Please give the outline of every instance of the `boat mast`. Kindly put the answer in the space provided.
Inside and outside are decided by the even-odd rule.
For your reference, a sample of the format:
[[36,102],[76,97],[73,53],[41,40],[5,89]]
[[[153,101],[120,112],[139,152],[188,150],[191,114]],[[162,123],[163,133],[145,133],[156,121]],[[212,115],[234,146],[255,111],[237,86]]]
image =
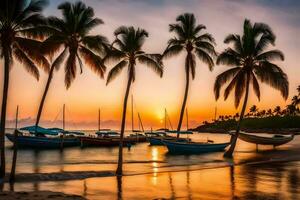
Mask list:
[[98,131],[102,130],[101,129],[101,111],[99,107],[98,112]]
[[173,128],[172,124],[170,120],[170,118],[166,110],[166,118],[168,119],[169,125],[171,129],[172,131],[173,129]]
[[63,130],[65,130],[65,104],[63,104]]
[[164,129],[167,130],[167,124],[166,126],[167,120],[167,111],[165,107],[164,123]]
[[16,114],[15,128],[16,130],[18,127],[18,117],[19,109],[19,105],[17,105]]
[[216,122],[217,116],[217,106],[215,106],[215,115],[214,118]]
[[134,130],[134,122],[133,109],[133,95],[131,95],[131,115],[132,113],[131,119],[132,117],[131,121],[132,125],[131,123],[132,127],[132,133]]
[[138,112],[138,117],[143,133],[144,131],[144,129],[142,121],[139,113]]
[[188,117],[188,109],[186,107],[186,117],[187,123],[186,121],[187,128],[187,132],[188,130],[188,120],[189,122]]

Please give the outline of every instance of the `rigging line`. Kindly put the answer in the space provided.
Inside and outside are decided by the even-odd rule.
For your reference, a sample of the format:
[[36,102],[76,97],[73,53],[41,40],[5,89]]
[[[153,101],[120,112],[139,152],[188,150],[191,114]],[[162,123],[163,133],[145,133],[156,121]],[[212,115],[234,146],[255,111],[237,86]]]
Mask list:
[[167,112],[166,114],[170,127],[172,131],[173,129],[173,127],[169,116]]
[[62,108],[61,108],[56,116],[52,121],[52,123],[54,123],[55,124],[59,115],[61,114]]
[[[69,121],[69,123],[76,129],[74,130],[79,130],[78,127],[74,121]],[[70,117],[71,115],[72,117],[71,112],[67,107],[66,105],[65,108],[67,112],[67,113]]]

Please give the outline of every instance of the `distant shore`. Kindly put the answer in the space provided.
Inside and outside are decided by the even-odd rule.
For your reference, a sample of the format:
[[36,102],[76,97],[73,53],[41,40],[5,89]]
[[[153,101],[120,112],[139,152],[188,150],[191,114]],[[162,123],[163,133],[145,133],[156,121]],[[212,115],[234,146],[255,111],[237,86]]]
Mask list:
[[[296,135],[300,134],[300,116],[270,116],[272,117],[254,118],[246,118],[242,121],[241,128],[243,131],[255,133],[265,133],[296,134]],[[228,131],[236,129],[237,121],[234,119],[227,119],[229,120],[216,121],[211,123],[207,122],[191,130],[202,133],[228,133]]]

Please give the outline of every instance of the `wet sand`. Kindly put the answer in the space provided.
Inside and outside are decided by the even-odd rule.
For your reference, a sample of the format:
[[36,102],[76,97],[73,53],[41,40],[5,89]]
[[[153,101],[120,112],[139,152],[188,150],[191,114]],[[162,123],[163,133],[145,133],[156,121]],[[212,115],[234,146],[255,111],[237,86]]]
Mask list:
[[[62,152],[58,151],[40,151],[20,150],[17,170],[17,182],[12,186],[5,182],[2,186],[3,191],[26,191],[30,192],[43,191],[51,191],[78,195],[88,199],[214,199],[276,199],[300,199],[300,136],[290,143],[277,148],[260,146],[257,152],[255,145],[239,142],[233,159],[223,159],[223,152],[199,155],[169,155],[164,147],[150,146],[146,144],[140,144],[133,146],[130,150],[124,149],[124,170],[125,176],[118,178],[114,175],[118,148],[89,148],[85,149],[75,148],[66,149]],[[201,134],[193,136],[195,140],[212,139],[218,142],[226,141],[229,137],[222,135]]]

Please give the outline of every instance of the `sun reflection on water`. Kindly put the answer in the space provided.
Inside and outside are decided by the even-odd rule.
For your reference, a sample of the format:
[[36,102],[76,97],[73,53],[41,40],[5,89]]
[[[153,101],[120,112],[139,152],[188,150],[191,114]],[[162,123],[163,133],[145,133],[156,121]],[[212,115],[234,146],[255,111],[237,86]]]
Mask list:
[[152,167],[153,175],[151,179],[151,181],[153,185],[157,185],[157,176],[158,168],[158,164],[159,163],[155,162],[156,161],[158,160],[158,156],[159,152],[157,148],[153,147],[151,151],[152,159],[154,162],[153,161],[152,163]]

